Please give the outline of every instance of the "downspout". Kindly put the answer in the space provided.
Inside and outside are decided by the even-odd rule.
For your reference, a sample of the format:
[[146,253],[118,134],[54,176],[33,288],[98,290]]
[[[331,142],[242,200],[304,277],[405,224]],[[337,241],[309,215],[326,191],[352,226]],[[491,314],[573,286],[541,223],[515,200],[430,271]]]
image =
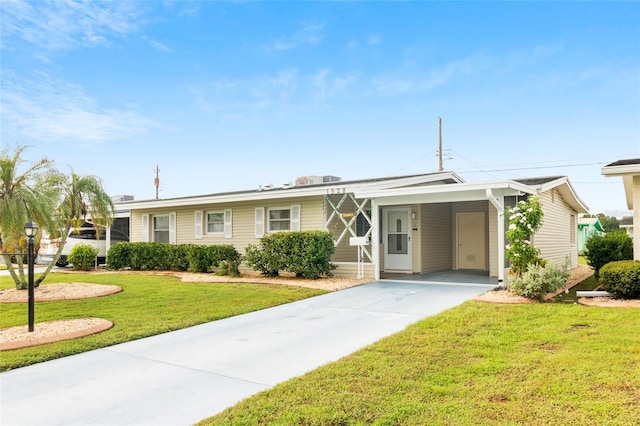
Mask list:
[[497,220],[497,225],[498,263],[498,287],[504,287],[505,255],[505,242],[504,209],[504,196],[500,194],[499,198],[496,197],[491,189],[486,189],[486,194],[487,198],[496,209],[498,217]]
[[372,231],[372,262],[374,270],[374,278],[376,281],[380,280],[380,256],[379,243],[380,239],[379,218],[379,210],[376,199],[372,197],[371,202],[371,209]]

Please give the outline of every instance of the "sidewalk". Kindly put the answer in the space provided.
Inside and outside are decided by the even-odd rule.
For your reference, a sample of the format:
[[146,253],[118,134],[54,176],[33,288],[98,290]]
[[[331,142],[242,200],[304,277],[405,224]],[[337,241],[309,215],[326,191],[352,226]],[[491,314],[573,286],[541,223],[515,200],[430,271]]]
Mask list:
[[349,354],[382,338],[400,331],[412,323],[450,308],[494,287],[486,285],[436,285],[390,282],[376,282],[292,303],[164,334],[14,370],[0,374],[0,425],[188,425],[217,413],[247,397]]

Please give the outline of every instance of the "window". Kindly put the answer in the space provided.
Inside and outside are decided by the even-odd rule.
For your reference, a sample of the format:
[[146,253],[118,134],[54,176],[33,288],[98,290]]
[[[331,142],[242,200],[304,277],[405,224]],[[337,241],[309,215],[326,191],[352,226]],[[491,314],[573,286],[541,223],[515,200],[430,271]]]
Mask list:
[[[291,231],[300,231],[300,205],[294,205],[284,208],[269,208],[267,214],[268,228],[268,232]],[[258,211],[256,211],[256,224],[258,224]]]
[[269,209],[268,214],[268,221],[269,219],[268,228],[269,232],[287,231],[291,229],[291,212],[289,208],[284,209]]
[[224,232],[224,212],[207,212],[207,224],[206,229],[208,234],[216,233],[220,234]]
[[153,242],[170,242],[170,221],[168,213],[167,215],[159,215],[153,216],[152,226],[153,238]]

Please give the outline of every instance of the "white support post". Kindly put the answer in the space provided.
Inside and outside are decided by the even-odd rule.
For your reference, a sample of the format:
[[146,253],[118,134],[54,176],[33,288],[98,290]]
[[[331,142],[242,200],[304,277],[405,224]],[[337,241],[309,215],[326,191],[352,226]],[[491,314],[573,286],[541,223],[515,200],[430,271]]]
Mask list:
[[375,199],[371,199],[372,242],[371,241],[372,253],[372,260],[374,271],[374,280],[380,280],[380,249],[379,242],[380,238],[379,219],[378,205]]
[[504,196],[502,195],[496,198],[491,189],[487,189],[486,194],[488,199],[497,210],[497,225],[498,263],[498,284],[500,287],[504,286],[505,254],[505,242],[504,209]]

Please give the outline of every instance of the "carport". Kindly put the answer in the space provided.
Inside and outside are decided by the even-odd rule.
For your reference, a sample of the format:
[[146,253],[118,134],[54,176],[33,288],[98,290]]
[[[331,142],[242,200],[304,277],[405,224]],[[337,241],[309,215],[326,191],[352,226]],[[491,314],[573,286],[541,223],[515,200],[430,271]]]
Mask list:
[[474,183],[462,183],[404,187],[354,192],[355,200],[369,200],[371,208],[371,261],[376,279],[392,274],[406,274],[401,280],[430,281],[444,283],[461,282],[467,284],[471,278],[485,284],[503,284],[505,274],[505,209],[517,202],[518,197],[535,193],[534,189],[522,183],[508,180]]

